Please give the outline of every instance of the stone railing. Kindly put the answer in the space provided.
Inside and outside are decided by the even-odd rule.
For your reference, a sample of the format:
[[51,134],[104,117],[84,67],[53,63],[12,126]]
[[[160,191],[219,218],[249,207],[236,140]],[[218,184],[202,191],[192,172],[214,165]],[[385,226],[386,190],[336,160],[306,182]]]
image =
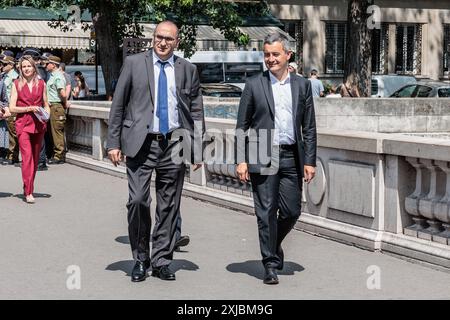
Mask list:
[[405,210],[413,217],[414,225],[405,228],[405,234],[425,239],[448,244],[450,237],[450,163],[446,161],[406,157],[406,160],[413,166],[416,171],[416,186],[414,192],[406,197],[405,202]]
[[[450,268],[450,140],[401,134],[338,130],[318,128],[318,155],[315,179],[303,188],[302,201],[302,214],[296,228],[374,250],[383,250],[437,264]],[[201,170],[191,171],[187,180],[196,190],[189,194],[253,213],[250,185],[239,182],[236,176],[235,165],[219,163],[204,165]],[[87,150],[92,150],[88,157],[100,163],[105,155],[104,145],[109,110],[103,105],[76,105],[69,112],[68,141],[78,148],[82,145]],[[235,127],[235,120],[207,118],[206,127],[224,132]],[[225,134],[222,145],[226,144],[227,138]]]

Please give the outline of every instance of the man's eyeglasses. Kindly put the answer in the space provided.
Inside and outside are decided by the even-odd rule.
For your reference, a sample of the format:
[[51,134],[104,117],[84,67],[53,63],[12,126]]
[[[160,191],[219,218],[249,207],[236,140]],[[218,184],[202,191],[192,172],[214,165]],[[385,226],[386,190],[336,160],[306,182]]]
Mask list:
[[169,44],[173,43],[176,39],[171,37],[167,37],[160,35],[155,35],[155,39],[158,43],[163,41],[164,40]]

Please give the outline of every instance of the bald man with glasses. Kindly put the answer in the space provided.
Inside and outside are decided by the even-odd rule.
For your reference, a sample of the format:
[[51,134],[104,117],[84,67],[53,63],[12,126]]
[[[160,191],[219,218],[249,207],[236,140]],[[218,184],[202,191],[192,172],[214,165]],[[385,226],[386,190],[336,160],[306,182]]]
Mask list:
[[[172,152],[180,147],[181,140],[173,138],[183,131],[183,144],[193,137],[196,122],[204,128],[204,112],[198,72],[195,66],[186,60],[173,54],[179,43],[178,28],[173,22],[163,21],[157,25],[154,34],[153,49],[126,58],[115,91],[110,113],[107,146],[109,157],[114,165],[118,165],[125,154],[129,189],[128,212],[128,228],[130,243],[135,264],[131,274],[131,281],[136,282],[146,280],[147,270],[152,267],[152,276],[165,280],[175,280],[175,274],[169,268],[177,241],[176,228],[179,215],[182,188],[184,179],[185,167],[183,163],[179,163],[172,158]],[[151,225],[150,206],[150,187],[151,175],[155,171],[156,203],[155,224],[153,229],[151,256],[149,246]],[[182,154],[191,163],[196,163],[193,169],[198,169],[202,154]]]

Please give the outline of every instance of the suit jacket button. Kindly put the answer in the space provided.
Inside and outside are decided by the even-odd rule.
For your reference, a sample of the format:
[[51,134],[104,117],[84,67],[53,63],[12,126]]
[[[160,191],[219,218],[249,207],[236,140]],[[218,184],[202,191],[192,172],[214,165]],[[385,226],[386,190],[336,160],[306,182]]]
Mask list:
[[145,126],[148,128],[146,129],[149,129],[149,125]]

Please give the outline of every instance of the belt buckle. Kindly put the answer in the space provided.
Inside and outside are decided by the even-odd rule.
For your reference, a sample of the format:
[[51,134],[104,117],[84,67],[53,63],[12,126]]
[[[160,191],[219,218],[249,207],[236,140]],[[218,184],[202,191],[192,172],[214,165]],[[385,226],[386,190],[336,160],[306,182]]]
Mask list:
[[156,134],[155,140],[158,141],[162,141],[164,137],[162,134]]

